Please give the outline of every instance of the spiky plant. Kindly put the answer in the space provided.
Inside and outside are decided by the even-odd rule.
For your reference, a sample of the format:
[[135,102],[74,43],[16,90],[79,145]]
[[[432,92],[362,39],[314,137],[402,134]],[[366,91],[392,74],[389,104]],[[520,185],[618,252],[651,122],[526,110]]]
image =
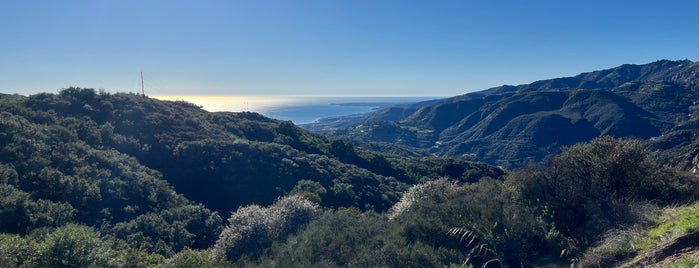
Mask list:
[[503,267],[503,256],[486,240],[477,231],[464,228],[451,228],[448,233],[450,236],[459,238],[460,243],[465,243],[465,248],[467,249],[466,260],[464,261],[464,265],[470,264],[475,265],[480,264],[481,268],[493,267],[489,265],[498,265],[499,267]]

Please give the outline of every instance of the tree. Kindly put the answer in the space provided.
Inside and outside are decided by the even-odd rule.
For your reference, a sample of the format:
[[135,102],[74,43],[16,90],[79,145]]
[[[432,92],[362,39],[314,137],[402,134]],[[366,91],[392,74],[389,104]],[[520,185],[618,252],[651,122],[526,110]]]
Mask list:
[[327,192],[326,188],[319,183],[315,181],[309,180],[299,180],[294,188],[290,192],[291,195],[298,195],[304,198],[319,204],[322,202],[321,196],[325,195]]
[[7,267],[38,267],[39,250],[38,243],[33,240],[18,235],[2,233],[0,236],[0,267],[4,268]]
[[55,230],[47,235],[40,247],[40,253],[37,255],[41,256],[40,266],[49,267],[109,267],[117,265],[112,261],[116,259],[117,253],[108,242],[103,241],[99,234],[91,228],[73,224],[69,224]]

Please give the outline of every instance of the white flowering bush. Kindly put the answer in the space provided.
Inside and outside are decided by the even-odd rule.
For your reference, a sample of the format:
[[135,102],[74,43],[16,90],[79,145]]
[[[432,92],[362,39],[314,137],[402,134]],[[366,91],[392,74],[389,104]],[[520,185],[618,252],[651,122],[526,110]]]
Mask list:
[[409,209],[415,203],[428,198],[438,198],[439,195],[442,195],[454,190],[456,186],[455,182],[449,180],[445,178],[426,182],[414,185],[408,191],[404,193],[399,201],[390,208],[387,214],[389,220],[393,220],[399,216],[405,211]]
[[270,245],[274,240],[282,238],[294,232],[301,226],[309,221],[315,214],[318,208],[316,204],[298,196],[294,195],[282,197],[269,207],[262,207],[255,205],[241,207],[228,218],[229,225],[225,227],[211,251],[209,257],[212,263],[217,263],[225,259],[234,261],[244,253],[254,253]]

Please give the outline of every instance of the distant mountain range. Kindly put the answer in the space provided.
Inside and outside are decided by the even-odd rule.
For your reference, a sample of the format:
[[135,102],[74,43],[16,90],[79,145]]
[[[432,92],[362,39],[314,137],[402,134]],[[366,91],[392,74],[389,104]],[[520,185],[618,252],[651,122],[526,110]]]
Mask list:
[[661,60],[643,65],[627,64],[609,69],[583,73],[576,76],[537,81],[529,84],[514,86],[506,85],[445,99],[387,108],[369,114],[323,120],[303,127],[314,131],[335,136],[349,137],[357,141],[377,141],[385,144],[405,146],[421,149],[437,155],[456,156],[469,160],[482,161],[507,167],[516,166],[558,152],[561,147],[590,140],[598,136],[631,137],[647,140],[650,148],[668,164],[687,169],[693,168],[699,147],[697,143],[699,108],[699,63],[688,60]]

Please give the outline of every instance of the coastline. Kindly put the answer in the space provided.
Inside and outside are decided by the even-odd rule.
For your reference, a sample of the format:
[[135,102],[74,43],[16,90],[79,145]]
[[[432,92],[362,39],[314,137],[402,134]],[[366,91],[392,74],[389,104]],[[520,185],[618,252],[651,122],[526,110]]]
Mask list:
[[312,123],[323,118],[365,113],[393,105],[408,103],[412,103],[440,98],[440,97],[402,96],[393,97],[387,96],[330,96],[281,95],[156,95],[151,97],[162,100],[177,101],[185,101],[200,105],[204,109],[211,112],[256,112],[272,118],[283,120],[289,120],[296,124],[303,124]]

